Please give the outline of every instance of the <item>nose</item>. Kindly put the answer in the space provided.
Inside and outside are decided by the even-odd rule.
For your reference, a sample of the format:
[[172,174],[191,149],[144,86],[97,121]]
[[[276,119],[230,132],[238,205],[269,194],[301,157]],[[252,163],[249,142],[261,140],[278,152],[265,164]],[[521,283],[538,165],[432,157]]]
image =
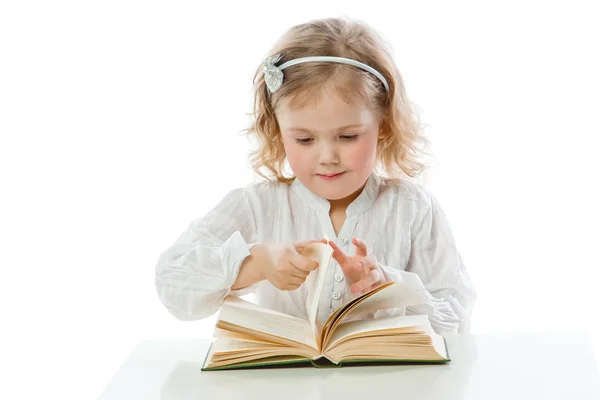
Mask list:
[[320,148],[319,160],[320,164],[336,164],[340,162],[339,157],[338,150],[336,145],[331,143],[323,143]]

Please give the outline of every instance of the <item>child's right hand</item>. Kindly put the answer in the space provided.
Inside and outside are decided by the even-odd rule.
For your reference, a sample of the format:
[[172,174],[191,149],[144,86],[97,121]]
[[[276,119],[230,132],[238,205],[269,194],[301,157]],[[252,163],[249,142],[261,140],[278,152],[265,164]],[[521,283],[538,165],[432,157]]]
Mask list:
[[262,244],[262,274],[263,278],[268,280],[274,286],[281,290],[294,290],[300,287],[310,273],[310,272],[319,267],[319,263],[306,257],[301,254],[302,250],[307,246],[314,243],[322,243],[327,244],[327,240],[323,239],[289,244]]

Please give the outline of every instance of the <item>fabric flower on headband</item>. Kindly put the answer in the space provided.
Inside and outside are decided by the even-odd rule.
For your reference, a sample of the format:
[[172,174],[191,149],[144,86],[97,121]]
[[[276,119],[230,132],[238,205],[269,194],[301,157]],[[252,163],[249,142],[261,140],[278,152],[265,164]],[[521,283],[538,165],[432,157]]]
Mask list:
[[276,92],[281,86],[283,82],[283,73],[275,64],[281,60],[282,56],[281,54],[277,54],[266,59],[263,66],[264,79],[268,89],[272,93]]

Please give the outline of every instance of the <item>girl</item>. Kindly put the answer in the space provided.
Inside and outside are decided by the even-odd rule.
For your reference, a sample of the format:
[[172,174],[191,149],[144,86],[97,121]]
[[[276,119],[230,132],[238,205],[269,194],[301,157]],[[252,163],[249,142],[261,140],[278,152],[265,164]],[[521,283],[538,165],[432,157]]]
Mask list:
[[[418,175],[424,167],[417,160],[420,155],[418,143],[424,141],[407,99],[401,76],[378,34],[365,24],[345,19],[325,19],[294,26],[281,38],[256,74],[254,92],[255,118],[248,131],[260,143],[251,160],[254,170],[266,180],[233,190],[206,215],[192,222],[189,227],[159,258],[156,268],[156,286],[160,300],[173,315],[182,320],[202,319],[217,312],[226,296],[255,293],[257,304],[305,319],[306,277],[318,265],[299,254],[305,246],[327,236],[334,252],[319,304],[319,318],[322,322],[335,310],[365,290],[390,280],[405,281],[427,300],[419,306],[376,311],[370,318],[407,314],[427,314],[437,333],[467,331],[475,293],[443,211],[434,197],[427,190],[408,179]],[[286,162],[294,175],[287,177],[282,173]],[[399,174],[405,178],[387,179],[382,176],[395,176]]]

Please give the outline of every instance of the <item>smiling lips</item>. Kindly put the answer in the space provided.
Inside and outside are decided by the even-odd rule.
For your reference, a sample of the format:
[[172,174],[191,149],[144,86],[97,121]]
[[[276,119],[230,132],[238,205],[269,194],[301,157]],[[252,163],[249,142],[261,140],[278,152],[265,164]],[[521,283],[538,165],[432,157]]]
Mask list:
[[325,180],[333,180],[339,178],[345,171],[340,173],[334,174],[318,174],[319,177]]

